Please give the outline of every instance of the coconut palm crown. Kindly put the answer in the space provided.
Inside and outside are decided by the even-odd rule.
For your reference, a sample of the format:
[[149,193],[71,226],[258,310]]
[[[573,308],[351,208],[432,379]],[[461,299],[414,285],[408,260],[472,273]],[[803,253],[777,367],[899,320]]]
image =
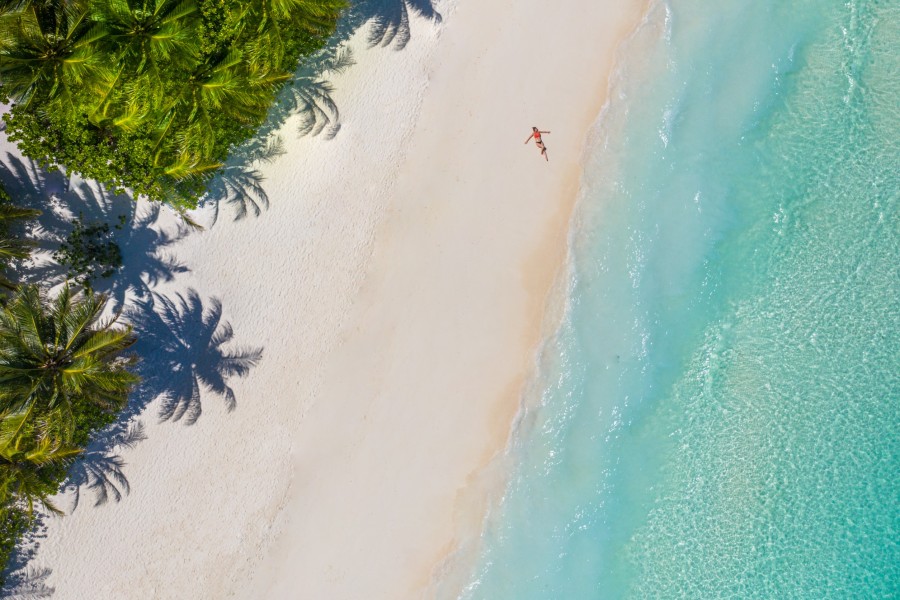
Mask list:
[[67,172],[106,183],[113,190],[130,192],[185,209],[195,207],[216,171],[221,168],[232,149],[251,137],[264,122],[280,88],[291,78],[300,60],[319,50],[335,27],[346,0],[0,0],[0,98],[14,104],[4,117],[9,139],[17,143],[21,152],[45,165],[64,166]]
[[60,512],[48,498],[57,492],[59,468],[63,468],[82,451],[78,448],[65,444],[59,438],[38,432],[30,417],[31,408],[13,413],[0,413],[0,506],[4,507],[14,502],[26,508],[29,515],[33,513],[36,502],[52,513]]
[[120,409],[126,402],[128,393],[138,378],[127,369],[135,359],[122,353],[135,341],[130,327],[115,327],[116,317],[102,320],[100,316],[106,300],[103,295],[75,294],[67,284],[55,298],[49,298],[34,285],[22,287],[0,311],[0,411],[30,411],[64,431],[71,432],[74,425],[74,408],[93,405],[105,410]]

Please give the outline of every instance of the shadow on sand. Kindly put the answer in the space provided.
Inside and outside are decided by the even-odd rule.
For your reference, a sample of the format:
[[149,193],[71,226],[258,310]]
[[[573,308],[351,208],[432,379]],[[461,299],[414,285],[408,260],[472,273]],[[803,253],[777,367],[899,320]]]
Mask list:
[[186,235],[188,229],[180,228],[173,234],[165,233],[154,227],[159,215],[159,207],[146,203],[136,204],[129,196],[109,194],[102,186],[75,178],[68,179],[60,172],[46,172],[30,160],[7,154],[0,166],[0,180],[18,204],[42,210],[43,214],[29,226],[26,235],[38,244],[33,257],[14,272],[15,279],[26,283],[33,282],[51,286],[65,282],[67,269],[52,259],[52,255],[73,231],[73,219],[78,216],[86,223],[122,224],[114,227],[114,240],[121,250],[123,264],[112,277],[95,279],[92,284],[94,290],[109,295],[114,309],[121,309],[129,298],[147,298],[152,288],[162,282],[170,281],[178,274],[187,272],[188,268],[166,254],[167,249]]
[[410,15],[415,14],[434,21],[439,22],[442,18],[435,8],[433,0],[365,0],[357,3],[352,12],[358,12],[357,28],[371,22],[371,28],[368,35],[368,42],[370,46],[394,47],[396,49],[403,49],[411,39],[410,20]]
[[50,568],[37,568],[27,567],[10,574],[3,590],[3,598],[10,600],[37,600],[51,597],[56,590],[47,585],[46,581],[52,572]]
[[180,421],[186,425],[193,425],[201,417],[203,400],[211,395],[220,396],[229,412],[237,407],[237,398],[228,381],[233,378],[246,376],[262,357],[262,348],[227,348],[234,335],[230,324],[222,320],[222,305],[215,297],[204,305],[196,291],[190,289],[186,295],[174,294],[175,300],[155,293],[146,299],[134,301],[123,313],[124,320],[133,324],[138,340],[134,348],[141,358],[137,368],[142,381],[129,397],[129,402],[114,424],[97,434],[71,467],[62,491],[69,504],[68,511],[73,512],[80,506],[82,494],[88,491],[93,497],[93,506],[103,505],[111,500],[117,502],[130,492],[130,485],[124,471],[125,463],[119,453],[147,439],[141,419],[151,401],[160,401],[157,417],[160,421]]
[[[111,194],[100,185],[39,168],[33,161],[8,154],[0,164],[0,180],[18,204],[41,209],[44,215],[26,227],[26,236],[37,243],[33,258],[11,275],[21,281],[55,285],[65,282],[68,272],[51,257],[72,231],[75,216],[87,223],[123,224],[113,232],[124,262],[112,277],[93,281],[94,290],[109,295],[111,308],[133,324],[139,340],[135,348],[141,359],[138,369],[143,380],[117,422],[96,436],[72,467],[62,490],[71,500],[70,511],[79,508],[84,491],[92,494],[94,506],[120,500],[131,491],[120,452],[146,439],[140,418],[150,403],[160,398],[159,420],[194,424],[202,414],[202,399],[211,394],[220,396],[229,412],[238,402],[228,380],[245,376],[262,358],[262,348],[228,348],[234,336],[232,326],[223,319],[222,303],[214,297],[204,302],[194,289],[167,298],[152,290],[189,269],[165,252],[188,233],[187,227],[168,234],[156,226],[160,207],[135,202],[130,196]],[[253,138],[235,150],[211,183],[201,205],[212,207],[214,224],[223,205],[229,208],[235,220],[260,214],[270,205],[258,166],[285,153],[278,131],[290,116],[300,115],[299,134],[332,138],[340,131],[340,110],[334,101],[328,77],[349,68],[354,62],[344,44],[360,29],[368,26],[367,46],[403,50],[411,39],[410,18],[415,14],[438,23],[442,19],[432,0],[360,0],[347,10],[325,48],[297,68],[293,82],[282,90],[265,123]],[[46,583],[52,570],[28,565],[46,536],[46,516],[41,515],[7,566],[3,597],[26,600],[51,597],[55,590]]]
[[171,298],[155,294],[151,299],[138,301],[126,311],[125,316],[134,326],[138,341],[135,348],[143,358],[139,370],[143,381],[135,394],[139,398],[162,398],[159,416],[160,420],[182,421],[189,425],[194,424],[202,413],[201,390],[220,396],[229,412],[234,410],[237,402],[233,389],[227,384],[231,377],[244,377],[262,358],[262,348],[236,348],[230,351],[223,347],[233,340],[234,333],[230,324],[222,320],[222,305],[218,299],[212,298],[205,306],[195,290],[191,289],[184,295],[175,293]]
[[[113,239],[122,249],[123,264],[110,278],[93,281],[94,290],[108,294],[110,311],[122,313],[123,320],[132,324],[140,341],[134,347],[141,359],[137,369],[143,380],[114,424],[97,434],[71,467],[62,489],[64,508],[71,512],[81,506],[83,493],[89,493],[95,506],[120,500],[131,491],[120,452],[146,439],[140,418],[152,401],[160,400],[158,419],[194,424],[202,413],[201,400],[215,394],[222,397],[228,410],[233,410],[238,402],[229,382],[233,377],[245,377],[262,356],[262,348],[229,348],[234,335],[231,325],[222,319],[222,304],[216,297],[204,302],[195,290],[167,297],[151,290],[188,269],[164,251],[186,235],[187,230],[179,227],[174,234],[165,233],[156,225],[160,207],[137,204],[128,197],[109,194],[101,186],[66,177],[58,172],[47,173],[29,160],[7,155],[0,163],[0,179],[18,204],[42,209],[43,215],[25,226],[25,235],[37,243],[33,258],[13,273],[16,281],[41,283],[48,287],[65,282],[68,272],[51,258],[72,230],[74,217],[79,214],[85,222],[124,223],[112,231]],[[46,598],[54,592],[45,583],[51,570],[32,568],[29,564],[46,534],[46,516],[42,515],[20,544],[6,569],[7,583],[0,595],[11,598]]]
[[332,140],[340,131],[340,110],[332,98],[333,88],[328,78],[353,66],[353,58],[346,46],[347,41],[362,28],[368,27],[367,40],[369,48],[381,47],[403,50],[411,39],[410,19],[413,14],[438,23],[442,20],[433,0],[361,0],[352,4],[339,21],[337,28],[325,47],[298,67],[291,82],[282,89],[265,122],[255,136],[232,153],[224,167],[212,181],[200,205],[213,207],[213,224],[218,218],[221,206],[228,205],[235,221],[250,215],[257,216],[268,207],[269,199],[261,184],[263,179],[258,167],[261,163],[270,162],[285,152],[278,132],[290,116],[299,115],[298,133],[302,136],[319,136]]

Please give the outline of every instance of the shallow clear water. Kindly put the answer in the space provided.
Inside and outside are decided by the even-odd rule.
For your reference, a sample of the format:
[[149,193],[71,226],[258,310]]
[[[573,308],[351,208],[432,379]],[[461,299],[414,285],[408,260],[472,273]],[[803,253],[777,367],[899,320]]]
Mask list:
[[463,599],[698,598],[887,598],[900,596],[900,113],[900,1],[671,0],[658,3],[626,46],[609,104],[594,132],[573,232],[568,309],[558,334],[545,347],[535,403],[523,417],[510,452],[512,470],[506,494],[487,521],[475,571]]

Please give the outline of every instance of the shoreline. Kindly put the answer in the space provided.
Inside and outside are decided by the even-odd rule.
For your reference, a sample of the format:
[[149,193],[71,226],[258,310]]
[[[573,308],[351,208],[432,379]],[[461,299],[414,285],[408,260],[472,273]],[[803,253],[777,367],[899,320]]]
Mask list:
[[[205,307],[221,299],[223,320],[234,326],[234,347],[260,347],[264,358],[245,378],[228,380],[237,398],[237,410],[228,413],[219,397],[203,391],[203,415],[194,426],[155,422],[158,399],[142,414],[147,440],[120,451],[132,492],[119,503],[82,507],[63,519],[51,519],[30,566],[52,569],[46,581],[64,597],[224,597],[403,598],[436,594],[434,578],[445,573],[480,532],[491,489],[502,483],[489,466],[505,450],[547,326],[552,291],[566,257],[569,225],[577,197],[585,139],[603,104],[616,48],[645,12],[644,1],[624,8],[612,2],[569,2],[548,15],[541,0],[499,0],[483,7],[467,1],[438,3],[444,18],[439,26],[411,13],[412,38],[402,51],[367,47],[363,29],[350,41],[358,64],[332,78],[342,126],[336,137],[296,137],[297,116],[281,128],[288,152],[262,168],[271,206],[259,216],[229,223],[226,210],[212,229],[182,238],[170,250],[189,270],[153,290],[169,297],[196,289]],[[532,124],[548,129],[549,164],[522,141]],[[180,227],[173,215],[163,214],[153,230],[172,233]]]
[[[250,589],[278,598],[322,572],[335,572],[335,581],[329,586],[310,585],[310,597],[386,598],[434,596],[441,578],[455,572],[463,548],[480,533],[487,507],[506,480],[489,467],[507,447],[526,384],[531,380],[539,345],[558,317],[548,316],[550,297],[567,255],[569,225],[579,190],[584,143],[606,100],[606,89],[618,46],[643,18],[644,2],[611,16],[610,6],[592,9],[605,17],[605,33],[587,25],[573,36],[557,33],[558,41],[602,45],[604,68],[596,69],[597,55],[581,48],[596,70],[589,78],[580,77],[590,65],[567,65],[562,84],[570,89],[542,102],[519,101],[549,115],[561,96],[573,96],[583,103],[577,116],[566,120],[553,115],[564,127],[547,140],[555,170],[548,179],[534,147],[520,156],[513,117],[494,127],[500,112],[478,119],[463,97],[452,100],[469,65],[491,73],[485,62],[512,66],[520,80],[528,80],[526,58],[516,58],[522,40],[505,39],[506,46],[493,52],[493,28],[505,20],[541,19],[539,2],[502,2],[478,12],[471,6],[457,6],[453,20],[441,37],[437,62],[392,205],[376,236],[372,262],[349,321],[354,326],[329,362],[332,371],[320,402],[330,406],[347,397],[368,396],[365,416],[353,433],[367,439],[381,435],[369,448],[391,449],[388,471],[400,465],[419,469],[414,476],[394,478],[380,463],[385,455],[361,448],[340,465],[375,488],[372,472],[391,480],[390,492],[367,498],[366,517],[341,523],[351,535],[332,534],[316,517],[297,518],[312,507],[295,497],[285,511],[295,517],[270,552],[270,557]],[[485,174],[485,155],[473,150],[482,164],[472,166],[466,146],[479,143],[481,134],[498,147],[510,147],[509,156],[498,160],[510,173],[541,190],[523,201],[512,179]],[[456,363],[446,368],[423,363],[414,352],[427,349],[415,337],[452,349]],[[487,103],[497,111],[518,101],[506,85],[518,77],[510,73],[509,81],[491,82],[490,92],[502,97]],[[427,465],[411,465],[398,445],[413,451],[438,453],[449,445],[453,460],[430,459]],[[494,301],[468,323],[472,311],[459,305],[459,297],[476,298],[481,293]],[[488,248],[485,269],[473,271],[467,238]],[[334,538],[334,555],[323,554],[321,546],[297,550],[297,540]],[[454,424],[447,429],[425,425],[424,434],[407,436],[408,428],[435,418]],[[438,168],[434,181],[421,176],[429,172],[428,157],[440,154],[451,161]],[[454,393],[473,396],[457,411],[448,408]],[[401,426],[366,426],[372,415],[382,423],[395,419],[408,420]],[[486,348],[481,357],[465,359],[455,353],[475,348]],[[492,229],[511,221],[516,227],[500,232],[501,242],[492,239]],[[392,527],[370,523],[372,514],[387,515]],[[487,42],[487,48],[463,48],[461,39]],[[392,558],[379,555],[386,541],[399,550]],[[420,400],[430,403],[419,419],[410,417]],[[482,96],[476,81],[463,86],[473,97]],[[434,131],[432,124],[445,118],[449,132]],[[354,372],[354,381],[335,383],[348,371]],[[436,324],[433,319],[453,319],[453,328]],[[438,489],[429,495],[421,491],[423,484]],[[468,127],[453,128],[457,116]],[[445,353],[428,356],[439,363]],[[352,568],[334,566],[341,559]],[[361,554],[347,556],[349,546]],[[403,442],[387,439],[388,432]]]
[[[473,473],[465,491],[457,502],[456,534],[451,548],[434,569],[425,597],[444,600],[457,599],[471,582],[481,549],[481,535],[490,522],[493,512],[503,500],[515,462],[510,451],[516,437],[527,432],[529,413],[539,402],[543,390],[541,377],[547,347],[553,340],[568,309],[570,285],[570,259],[574,220],[581,197],[586,156],[582,156],[574,166],[559,194],[559,212],[548,228],[550,234],[540,247],[535,248],[523,269],[523,279],[529,279],[531,297],[540,304],[530,325],[532,340],[529,367],[511,388],[513,397],[508,400],[512,415],[504,421],[504,430],[497,433],[498,451]],[[610,102],[609,95],[621,74],[615,70],[623,57],[623,46],[645,24],[653,0],[640,0],[631,9],[632,19],[619,14],[618,30],[607,42],[604,55],[603,80],[597,82],[596,92],[590,96],[595,100],[594,106],[587,111],[580,148],[582,153],[589,150],[592,136],[598,129]]]
[[[427,597],[443,600],[458,599],[471,583],[482,546],[481,536],[490,525],[493,513],[504,500],[512,470],[517,466],[511,450],[517,437],[528,433],[534,425],[532,410],[537,410],[547,383],[540,376],[546,370],[545,361],[557,359],[544,353],[552,345],[569,308],[571,285],[571,258],[573,238],[578,224],[576,218],[589,157],[586,153],[579,163],[577,171],[566,183],[572,193],[562,195],[561,203],[566,211],[565,225],[561,226],[563,241],[553,240],[555,246],[547,249],[559,251],[557,268],[545,295],[537,330],[531,370],[522,377],[516,412],[511,419],[503,448],[473,476],[467,502],[479,508],[467,511],[468,523],[458,526],[457,547],[446,556],[435,572]],[[594,136],[608,136],[604,123],[611,100],[610,95],[621,85],[624,75],[619,66],[629,58],[634,50],[629,43],[648,25],[655,3],[651,0],[641,1],[637,19],[623,25],[609,55],[606,69],[607,79],[602,82],[595,97],[598,101],[593,120],[585,128],[582,150],[587,153],[597,141]],[[533,264],[539,264],[543,253],[536,250]]]

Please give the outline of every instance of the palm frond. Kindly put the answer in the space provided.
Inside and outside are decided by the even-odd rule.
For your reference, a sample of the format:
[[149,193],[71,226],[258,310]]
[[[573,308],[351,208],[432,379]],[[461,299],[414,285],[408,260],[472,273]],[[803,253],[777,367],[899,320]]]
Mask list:
[[58,415],[63,421],[71,420],[71,410],[74,403],[88,402],[107,409],[121,407],[138,378],[128,370],[135,360],[122,354],[134,341],[130,327],[115,327],[115,319],[102,322],[99,318],[106,300],[102,295],[86,294],[75,295],[69,286],[64,286],[54,298],[47,298],[33,285],[22,287],[0,311],[0,408],[39,405],[48,409],[64,411]]
[[213,171],[221,167],[223,163],[207,160],[200,156],[189,154],[182,154],[171,164],[164,169],[164,174],[177,180],[195,179]]

